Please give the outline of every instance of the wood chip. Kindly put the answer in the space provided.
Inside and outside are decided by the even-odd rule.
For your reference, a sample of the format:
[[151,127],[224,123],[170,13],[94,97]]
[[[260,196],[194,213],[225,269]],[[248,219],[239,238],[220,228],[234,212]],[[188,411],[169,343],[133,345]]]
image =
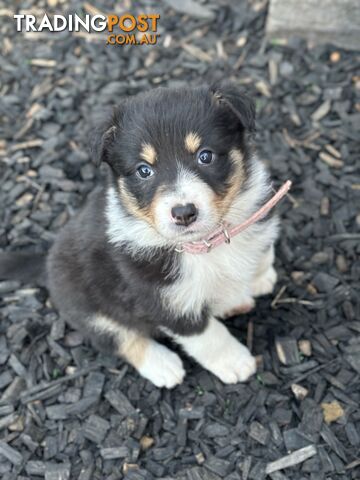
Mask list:
[[329,424],[337,420],[343,416],[345,412],[344,411],[340,404],[335,400],[335,401],[328,403],[323,403],[322,402],[321,407],[323,411],[324,419],[327,424]]
[[331,108],[331,101],[329,100],[327,100],[324,102],[313,112],[311,116],[312,120],[316,122],[320,120],[326,116],[329,112]]
[[43,140],[41,139],[32,139],[34,140],[29,140],[24,142],[18,143],[13,145],[9,148],[10,152],[14,152],[20,150],[30,148],[34,148],[42,146],[43,142]]
[[220,40],[216,42],[217,56],[222,59],[227,59],[228,57],[226,53],[222,42]]
[[285,338],[280,338],[276,339],[275,344],[277,354],[279,359],[282,364],[287,365],[295,365],[300,363],[300,359],[299,355],[298,346],[296,340],[292,338],[288,337],[283,337]]
[[182,44],[182,48],[188,53],[199,60],[205,62],[211,63],[212,61],[212,57],[206,52],[205,52],[198,47],[190,44]]
[[333,156],[339,159],[341,158],[341,153],[334,147],[330,144],[326,144],[328,145],[325,145],[325,149]]
[[164,39],[163,46],[165,48],[169,48],[172,42],[172,36],[169,34],[167,34]]
[[23,457],[19,452],[3,441],[0,441],[0,454],[6,458],[8,460],[14,465],[21,465],[23,462]]
[[36,113],[40,111],[43,107],[41,104],[37,103],[33,103],[30,108],[27,112],[26,114],[26,118],[32,118]]
[[0,139],[0,149],[5,149],[7,144],[6,140],[2,139]]
[[340,52],[336,51],[335,51],[331,53],[330,58],[330,59],[332,63],[336,63],[340,61],[341,57],[341,56]]
[[99,445],[102,443],[108,430],[110,426],[109,422],[95,414],[91,414],[84,424],[82,431],[85,438]]
[[31,59],[30,62],[31,65],[39,67],[43,67],[47,68],[49,67],[51,68],[56,66],[56,62],[55,60],[47,59]]
[[345,256],[340,254],[336,257],[336,266],[340,273],[346,273],[348,270],[348,264]]
[[342,168],[344,164],[345,163],[341,160],[333,157],[325,152],[320,152],[319,154],[319,158],[328,165],[334,168]]
[[100,454],[104,460],[111,460],[121,458],[126,458],[129,454],[129,448],[126,446],[121,446],[117,447],[111,447],[101,448],[100,450]]
[[251,423],[250,428],[249,435],[250,437],[258,442],[263,445],[267,445],[269,440],[270,440],[270,432],[258,422],[256,421],[255,421]]
[[135,464],[133,464],[125,462],[123,465],[123,472],[126,476],[126,474],[133,470],[137,470],[139,469],[139,465]]
[[302,400],[308,395],[309,391],[304,387],[298,384],[295,384],[295,383],[291,385],[291,389],[294,395],[297,400]]
[[26,206],[27,205],[32,201],[34,196],[30,193],[28,192],[19,197],[15,202],[17,206],[22,207]]
[[328,197],[322,197],[320,207],[320,214],[323,216],[328,216],[330,212],[330,201]]
[[305,274],[303,271],[295,271],[291,272],[291,277],[294,282],[298,285],[300,285],[302,282],[304,278]]
[[199,452],[199,453],[195,455],[196,460],[199,465],[202,465],[205,461],[205,457],[203,453],[201,452]]
[[0,431],[8,427],[13,424],[17,421],[18,417],[15,413],[10,413],[9,415],[3,416],[0,419]]
[[24,417],[22,416],[18,416],[15,421],[8,426],[8,429],[11,431],[23,432],[25,426],[24,423]]
[[29,117],[20,130],[14,134],[13,138],[16,140],[17,140],[24,136],[31,128],[35,119]]
[[268,463],[266,467],[266,475],[285,468],[291,467],[300,463],[302,463],[309,458],[310,458],[317,454],[316,446],[312,445],[300,449],[273,462]]
[[345,469],[347,470],[355,468],[358,466],[360,466],[360,459],[357,459],[355,460],[347,465],[346,465]]
[[15,12],[11,10],[6,8],[2,8],[1,10],[0,8],[0,17],[2,16],[6,16],[13,17],[13,16]]
[[70,476],[71,468],[69,463],[63,462],[65,463],[48,463],[46,464],[45,475],[45,480],[69,480]]
[[298,342],[299,349],[301,353],[305,356],[309,357],[312,355],[312,351],[311,342],[308,340],[303,339]]
[[241,48],[245,46],[247,42],[247,37],[245,36],[240,36],[237,41],[236,44],[237,47]]
[[120,415],[124,418],[134,414],[136,411],[135,409],[124,394],[118,390],[109,390],[105,395],[105,397],[109,402],[115,410],[117,410]]
[[3,40],[3,52],[4,56],[5,56],[12,52],[13,48],[13,44],[9,38],[7,37],[6,36]]
[[309,283],[306,288],[306,289],[310,295],[317,295],[318,293],[318,291],[312,283]]
[[255,86],[258,91],[263,95],[267,97],[271,97],[271,93],[270,88],[266,82],[262,80],[261,80],[257,82],[256,82]]
[[142,450],[146,450],[150,448],[154,443],[154,439],[152,437],[144,435],[140,440],[140,445],[142,449]]
[[269,59],[268,66],[270,83],[271,85],[275,85],[277,83],[278,75],[278,64],[273,59]]

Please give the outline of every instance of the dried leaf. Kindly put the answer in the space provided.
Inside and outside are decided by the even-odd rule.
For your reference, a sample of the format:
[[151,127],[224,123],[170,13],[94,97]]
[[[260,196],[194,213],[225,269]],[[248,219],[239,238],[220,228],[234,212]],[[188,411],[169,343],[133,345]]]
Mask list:
[[344,411],[340,404],[336,401],[332,401],[334,402],[326,403],[322,403],[321,406],[323,410],[324,419],[327,424],[329,424],[337,420],[343,416],[344,415]]

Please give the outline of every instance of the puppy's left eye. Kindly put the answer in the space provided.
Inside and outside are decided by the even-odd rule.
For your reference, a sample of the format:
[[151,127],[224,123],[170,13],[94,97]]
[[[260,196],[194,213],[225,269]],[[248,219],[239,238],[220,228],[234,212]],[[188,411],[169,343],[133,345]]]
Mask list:
[[154,170],[149,166],[145,164],[141,164],[137,169],[137,174],[140,178],[145,179],[146,179],[154,175]]
[[215,154],[210,150],[200,150],[197,156],[198,163],[202,165],[208,165],[212,163],[215,157]]

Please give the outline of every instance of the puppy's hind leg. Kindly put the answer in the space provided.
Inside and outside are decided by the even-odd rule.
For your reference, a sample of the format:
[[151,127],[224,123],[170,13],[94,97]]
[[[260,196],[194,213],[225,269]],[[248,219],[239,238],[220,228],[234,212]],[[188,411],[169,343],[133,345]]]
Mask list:
[[103,315],[97,315],[88,322],[88,329],[90,325],[90,337],[94,344],[101,350],[106,350],[109,354],[109,340],[111,346],[115,353],[121,356],[129,362],[144,377],[152,382],[155,386],[160,387],[172,388],[181,383],[184,377],[185,373],[180,357],[169,349],[152,339],[141,334],[135,330],[129,329],[121,325],[115,321]]
[[274,252],[274,248],[272,245],[267,252],[263,256],[260,261],[254,278],[252,284],[252,293],[255,297],[272,293],[274,287],[277,280],[277,274],[275,270],[273,265],[275,257]]

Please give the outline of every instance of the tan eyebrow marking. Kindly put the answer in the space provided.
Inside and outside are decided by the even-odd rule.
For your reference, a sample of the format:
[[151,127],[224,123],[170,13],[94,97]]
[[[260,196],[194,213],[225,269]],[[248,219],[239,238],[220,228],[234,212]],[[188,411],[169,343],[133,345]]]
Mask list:
[[191,153],[195,153],[197,151],[201,144],[201,139],[199,135],[194,132],[191,132],[186,135],[185,140],[185,149]]
[[140,153],[140,156],[143,160],[152,165],[156,162],[156,156],[157,158],[156,152],[153,146],[148,143],[143,143],[142,145],[142,149]]

